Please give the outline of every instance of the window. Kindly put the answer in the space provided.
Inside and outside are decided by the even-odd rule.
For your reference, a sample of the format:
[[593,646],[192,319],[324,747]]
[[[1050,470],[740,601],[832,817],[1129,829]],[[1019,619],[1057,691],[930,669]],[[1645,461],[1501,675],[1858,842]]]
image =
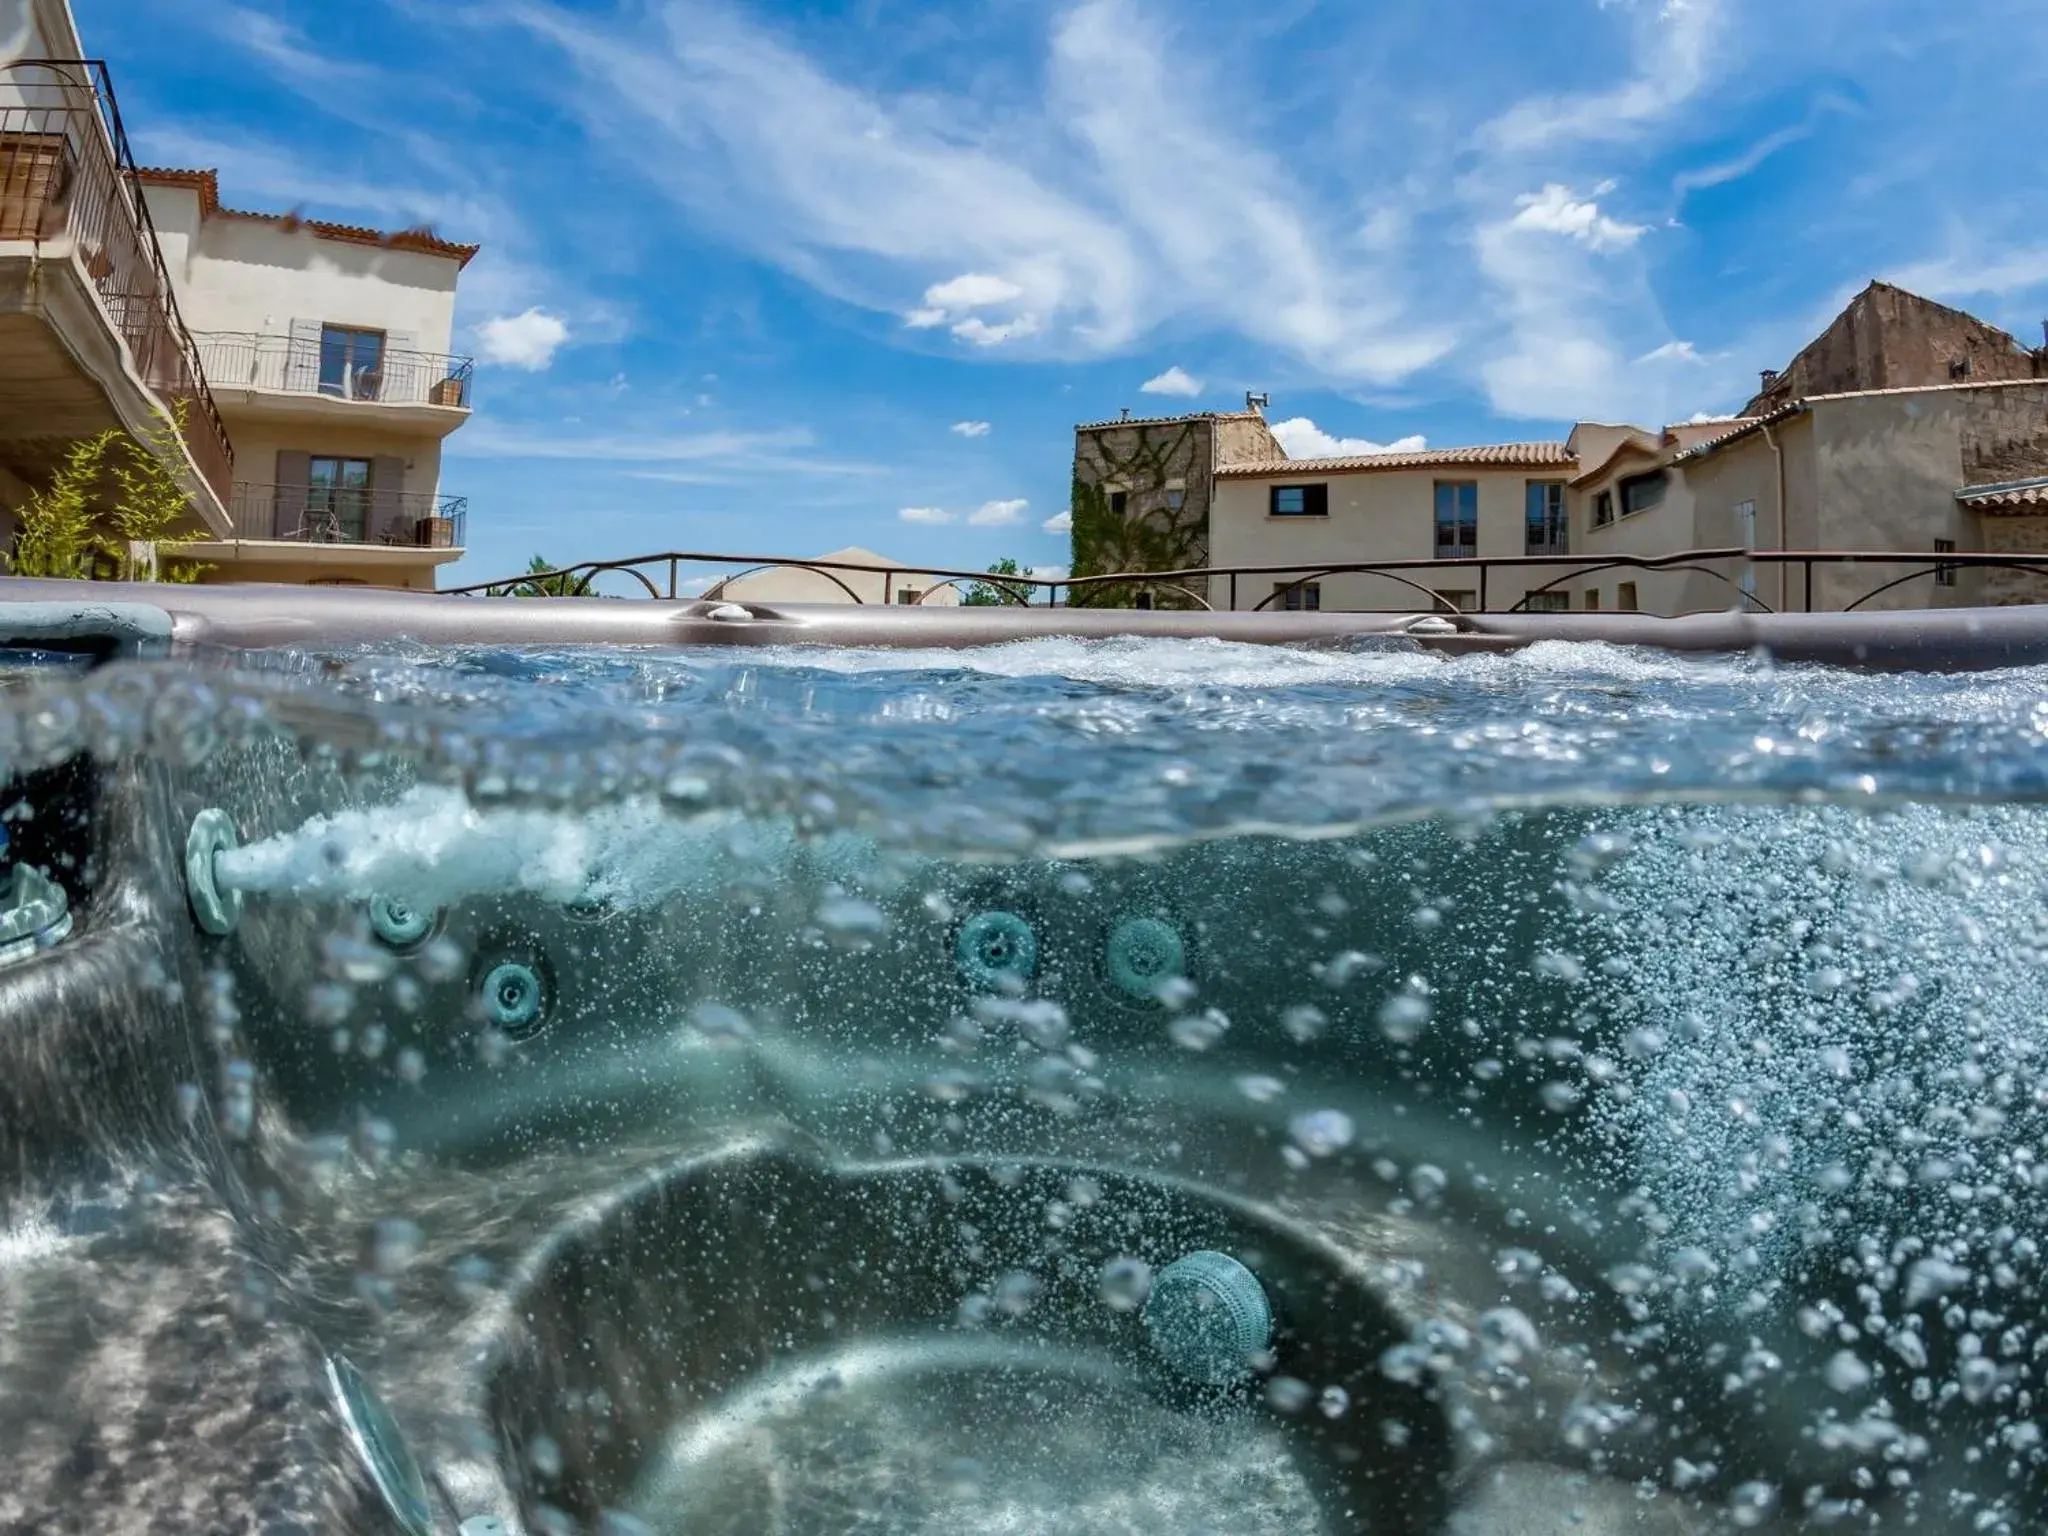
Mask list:
[[1620,481],[1619,488],[1623,516],[1631,515],[1656,507],[1664,498],[1667,481],[1664,472],[1660,470],[1648,474],[1626,478]]
[[1326,484],[1291,486],[1275,486],[1270,489],[1269,515],[1276,517],[1326,517],[1328,513],[1328,488]]
[[1278,600],[1275,606],[1287,611],[1320,611],[1321,588],[1319,582],[1305,582],[1289,586],[1284,583],[1276,584],[1275,591]]
[[1176,487],[1170,487],[1164,493],[1165,506],[1169,511],[1178,512],[1184,507],[1186,494],[1184,489]]
[[1600,592],[1598,588],[1588,588],[1584,594],[1584,607],[1586,611],[1599,611],[1601,607]]
[[1614,500],[1612,492],[1603,490],[1596,495],[1594,500],[1592,522],[1596,528],[1611,524],[1614,520]]
[[1469,589],[1438,589],[1441,596],[1462,612],[1476,612],[1477,602],[1476,590]]
[[1525,612],[1552,613],[1568,612],[1570,608],[1569,593],[1560,591],[1534,592],[1527,595],[1523,605]]
[[1434,487],[1435,557],[1441,559],[1476,558],[1477,508],[1477,483],[1469,481],[1437,481]]
[[[1957,583],[1957,565],[1937,565],[1934,574],[1934,584],[1938,587],[1955,587]],[[1934,553],[1954,553],[1957,547],[1954,540],[1937,538],[1933,542]]]
[[371,493],[371,460],[315,456],[310,459],[305,516],[298,537],[317,542],[365,542]]
[[918,605],[922,600],[924,593],[922,589],[905,587],[898,590],[896,596],[897,605]]
[[1563,554],[1568,552],[1565,488],[1563,481],[1530,481],[1526,483],[1525,555]]
[[323,327],[321,334],[318,389],[320,393],[351,400],[376,400],[380,396],[386,337],[382,331],[353,329],[330,325]]
[[1109,493],[1108,501],[1110,514],[1121,517],[1125,513],[1128,502],[1128,493],[1122,490],[1114,490]]
[[1637,584],[1632,581],[1618,583],[1616,602],[1617,609],[1621,611],[1633,612],[1638,610]]
[[1151,610],[1153,606],[1153,594],[1149,591],[1141,591],[1136,594],[1134,601],[1134,607],[1138,610]]

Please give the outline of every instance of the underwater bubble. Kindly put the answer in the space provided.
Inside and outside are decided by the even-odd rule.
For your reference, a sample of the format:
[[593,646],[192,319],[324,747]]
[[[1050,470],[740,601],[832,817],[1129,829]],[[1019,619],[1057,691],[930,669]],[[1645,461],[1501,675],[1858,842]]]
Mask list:
[[1327,1157],[1350,1145],[1354,1135],[1354,1126],[1350,1117],[1337,1109],[1321,1109],[1301,1114],[1290,1121],[1289,1132],[1295,1144],[1310,1157]]
[[1116,1312],[1133,1312],[1142,1307],[1151,1290],[1152,1274],[1150,1266],[1142,1260],[1131,1257],[1118,1257],[1103,1265],[1098,1278],[1099,1291],[1104,1303]]
[[1381,957],[1358,950],[1345,950],[1320,965],[1316,971],[1323,984],[1333,990],[1341,990],[1361,975],[1382,969],[1385,963]]
[[304,994],[303,1015],[309,1023],[318,1027],[335,1027],[345,1022],[354,1006],[355,994],[353,989],[344,983],[335,981],[324,981],[309,987]]
[[366,1252],[367,1265],[378,1275],[389,1277],[403,1272],[418,1255],[422,1241],[422,1233],[416,1222],[402,1218],[385,1218],[373,1224]]
[[1490,1358],[1507,1366],[1539,1354],[1541,1347],[1539,1335],[1530,1319],[1518,1309],[1504,1306],[1491,1309],[1481,1314],[1474,1326],[1482,1351]]
[[1574,985],[1584,980],[1585,970],[1583,962],[1573,955],[1555,951],[1548,951],[1537,954],[1532,965],[1538,974]]
[[180,1121],[188,1126],[194,1123],[204,1106],[204,1094],[198,1085],[189,1082],[178,1084],[175,1093],[176,1110]]
[[395,1070],[400,1080],[409,1085],[417,1086],[424,1078],[427,1070],[425,1057],[417,1048],[408,1047],[401,1050],[395,1058]]
[[689,1008],[687,1016],[688,1025],[696,1035],[708,1041],[731,1044],[741,1043],[753,1038],[755,1032],[752,1023],[736,1009],[717,1002],[700,1002]]
[[816,915],[817,923],[835,947],[856,951],[871,948],[876,938],[885,932],[888,926],[886,916],[880,908],[871,902],[844,894],[829,897],[819,905]]
[[1428,1163],[1419,1163],[1411,1170],[1408,1179],[1409,1193],[1422,1206],[1432,1206],[1439,1202],[1449,1187],[1449,1178],[1443,1169]]
[[1727,1503],[1729,1518],[1738,1527],[1751,1528],[1760,1525],[1769,1518],[1777,1503],[1776,1490],[1770,1485],[1761,1481],[1750,1481],[1739,1485],[1731,1491]]
[[1174,1044],[1189,1051],[1205,1051],[1221,1040],[1230,1028],[1229,1018],[1218,1009],[1208,1008],[1197,1014],[1182,1014],[1171,1020],[1167,1027],[1167,1033]]
[[1332,1385],[1324,1388],[1318,1397],[1318,1406],[1324,1417],[1333,1420],[1343,1417],[1348,1412],[1350,1405],[1350,1397],[1348,1392],[1340,1386]]
[[1972,1278],[1972,1272],[1967,1268],[1933,1256],[1915,1261],[1907,1271],[1904,1304],[1910,1308],[1939,1297]]
[[620,1510],[608,1509],[599,1512],[596,1536],[656,1536],[654,1528],[634,1515]]
[[1551,1080],[1544,1083],[1539,1090],[1539,1098],[1545,1108],[1554,1113],[1566,1113],[1579,1105],[1583,1098],[1583,1090],[1576,1085],[1562,1080]]
[[1377,1024],[1383,1036],[1392,1042],[1405,1044],[1413,1041],[1430,1021],[1433,1010],[1427,998],[1412,992],[1404,992],[1386,1000],[1377,1013]]
[[1031,1310],[1042,1290],[1042,1284],[1037,1277],[1026,1271],[1019,1270],[1008,1273],[1001,1277],[991,1291],[990,1300],[994,1308],[1006,1316],[1015,1318],[1023,1316]]
[[1280,1096],[1285,1090],[1285,1085],[1278,1079],[1270,1076],[1253,1074],[1238,1077],[1233,1081],[1237,1089],[1244,1097],[1255,1103],[1267,1103]]
[[1283,1010],[1280,1021],[1284,1032],[1296,1043],[1305,1044],[1320,1037],[1328,1028],[1328,1017],[1319,1009],[1309,1004],[1295,1004]]
[[563,1469],[563,1456],[558,1443],[549,1435],[538,1434],[528,1443],[526,1451],[526,1462],[535,1475],[545,1482],[552,1482],[559,1478]]
[[1278,1412],[1289,1415],[1298,1414],[1308,1406],[1314,1397],[1314,1390],[1310,1384],[1295,1377],[1281,1375],[1272,1377],[1267,1383],[1265,1393],[1267,1402]]
[[1870,1367],[1852,1351],[1840,1350],[1830,1358],[1824,1370],[1824,1379],[1831,1390],[1840,1393],[1857,1392],[1869,1385],[1872,1375]]
[[420,950],[415,958],[415,963],[421,975],[431,983],[446,983],[461,975],[465,968],[465,957],[461,946],[452,939],[442,935],[431,941]]

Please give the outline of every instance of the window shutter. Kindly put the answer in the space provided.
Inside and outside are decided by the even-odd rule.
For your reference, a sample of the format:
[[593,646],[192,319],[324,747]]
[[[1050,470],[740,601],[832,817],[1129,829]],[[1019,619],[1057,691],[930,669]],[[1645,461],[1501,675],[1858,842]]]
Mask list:
[[365,536],[370,543],[413,543],[413,530],[404,516],[404,489],[405,461],[400,457],[380,456],[372,460],[370,482],[371,486],[372,518]]
[[319,319],[296,319],[290,320],[283,385],[289,391],[311,393],[317,390],[320,372],[320,352],[323,324]]
[[300,535],[304,525],[309,492],[311,454],[303,451],[280,450],[276,456],[276,483],[273,489],[271,523],[267,529],[251,530],[250,536],[269,538],[292,538]]
[[1328,484],[1313,484],[1304,488],[1305,515],[1323,518],[1328,515]]

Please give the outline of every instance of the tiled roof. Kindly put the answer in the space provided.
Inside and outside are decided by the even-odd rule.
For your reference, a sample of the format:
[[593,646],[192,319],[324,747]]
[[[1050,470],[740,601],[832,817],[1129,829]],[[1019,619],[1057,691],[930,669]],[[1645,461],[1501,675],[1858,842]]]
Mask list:
[[1246,478],[1380,471],[1432,467],[1568,468],[1577,462],[1565,442],[1545,441],[1511,443],[1313,459],[1289,459],[1239,462],[1219,467],[1216,473],[1219,477]]
[[1808,401],[1800,398],[1756,417],[1741,418],[1730,424],[1729,430],[1709,438],[1674,456],[1674,464],[1701,458],[1732,442],[1760,431],[1807,409]]
[[203,216],[223,216],[269,223],[289,229],[301,228],[330,239],[451,258],[465,266],[481,247],[447,241],[426,227],[390,232],[302,217],[293,213],[262,213],[225,207],[220,201],[217,170],[144,167],[138,170],[139,180],[150,185],[182,187],[198,192]]
[[1956,501],[1977,511],[2029,510],[2038,506],[2048,512],[2048,476],[2031,479],[1960,488],[1955,494]]
[[1082,431],[1119,427],[1134,427],[1177,424],[1181,422],[1263,420],[1262,414],[1255,411],[1232,411],[1228,412],[1198,412],[1149,418],[1122,418],[1076,424],[1075,430]]
[[1676,456],[1676,462],[1702,457],[1729,443],[1803,412],[1816,403],[1868,398],[2028,387],[2048,387],[2048,379],[1967,381],[1930,385],[1907,386],[1816,394],[1797,398],[1766,413],[1731,425],[1731,430],[1702,442]]

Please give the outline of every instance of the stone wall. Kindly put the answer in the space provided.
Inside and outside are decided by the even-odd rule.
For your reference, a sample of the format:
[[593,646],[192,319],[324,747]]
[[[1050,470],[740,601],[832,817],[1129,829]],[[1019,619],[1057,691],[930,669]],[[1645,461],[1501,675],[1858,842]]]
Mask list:
[[[1986,512],[1978,516],[1979,545],[1985,552],[2022,552],[2033,554],[2048,552],[2048,515],[2017,515]],[[2048,572],[1988,569],[1974,573],[1979,583],[1980,601],[1990,605],[2019,605],[2048,601]]]
[[[1071,497],[1071,563],[1074,576],[1130,571],[1197,568],[1209,564],[1209,512],[1214,492],[1213,471],[1218,458],[1217,430],[1225,422],[1212,414],[1103,424],[1077,428]],[[1141,588],[1117,586],[1073,591],[1069,600],[1078,606],[1132,607]],[[1187,594],[1164,587],[1150,591],[1150,600],[1159,607],[1196,607]],[[1237,431],[1246,423],[1232,418],[1233,445],[1255,442],[1256,434]],[[1191,592],[1206,596],[1206,581],[1200,578],[1184,583]],[[1120,491],[1125,501],[1119,514],[1112,499]],[[1262,421],[1256,428],[1271,443]]]
[[1967,392],[1965,414],[1961,429],[1962,468],[1965,484],[1980,485],[2048,475],[2048,380],[2039,385]]
[[2011,335],[1968,314],[1884,283],[1873,282],[1812,342],[1743,409],[1743,416],[1759,415],[1805,396],[1855,391],[2036,378],[2048,375],[2048,353],[2031,353]]

